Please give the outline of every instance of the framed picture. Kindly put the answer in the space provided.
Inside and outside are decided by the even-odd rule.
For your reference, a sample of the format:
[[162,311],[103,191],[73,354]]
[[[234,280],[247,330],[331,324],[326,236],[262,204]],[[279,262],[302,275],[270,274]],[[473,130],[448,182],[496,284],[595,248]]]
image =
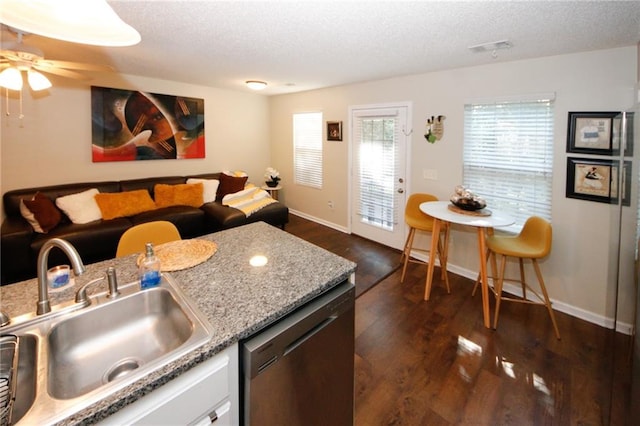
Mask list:
[[342,121],[327,121],[327,141],[342,141]]
[[[566,197],[612,204],[616,204],[619,202],[618,191],[618,162],[613,160],[599,159],[575,158],[569,157],[567,160],[567,170]],[[621,192],[623,205],[630,205],[631,177],[631,161],[624,161],[624,172],[622,175],[622,183]]]
[[91,114],[92,136],[91,146],[93,162],[126,161],[205,158],[205,144],[204,99],[151,93],[131,90],[91,86]]
[[620,113],[616,112],[568,112],[568,119],[567,152],[574,153],[596,154],[603,155],[612,155],[614,151],[613,141],[614,127],[613,119]]
[[[626,126],[626,132],[624,150],[624,156],[627,157],[633,156],[633,128],[634,112],[625,112]],[[620,146],[622,142],[622,113],[613,118],[613,135],[612,146],[614,155],[620,155]]]
[[[623,168],[623,172],[621,176],[622,182],[620,190],[620,195],[622,199],[622,206],[630,206],[630,200],[632,172],[632,161],[624,161]],[[611,188],[612,199],[612,203],[618,204],[618,189],[617,185],[618,177],[618,166],[616,163],[613,167],[613,176]]]

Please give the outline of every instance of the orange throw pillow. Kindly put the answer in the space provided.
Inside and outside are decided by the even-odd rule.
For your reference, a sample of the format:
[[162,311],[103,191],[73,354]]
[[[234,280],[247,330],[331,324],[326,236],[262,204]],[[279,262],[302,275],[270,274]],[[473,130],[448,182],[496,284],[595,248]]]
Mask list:
[[128,191],[117,193],[100,193],[95,195],[95,199],[102,213],[103,220],[107,220],[122,217],[132,216],[144,212],[156,209],[156,205],[151,198],[147,190],[141,189],[142,190]]
[[194,184],[179,184],[175,185],[157,184],[154,187],[154,193],[156,206],[159,208],[180,205],[195,207],[200,207],[204,203],[203,198],[204,187],[202,183],[196,183]]

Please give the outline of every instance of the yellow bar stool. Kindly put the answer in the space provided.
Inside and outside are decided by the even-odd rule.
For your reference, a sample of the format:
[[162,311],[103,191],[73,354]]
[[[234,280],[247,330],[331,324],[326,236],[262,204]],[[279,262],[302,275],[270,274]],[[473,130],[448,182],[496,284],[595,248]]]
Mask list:
[[[550,253],[552,244],[552,228],[550,223],[541,217],[533,216],[529,218],[518,236],[489,236],[486,241],[491,256],[501,255],[502,259],[498,278],[494,288],[494,292],[496,299],[496,305],[494,319],[494,329],[497,328],[498,317],[501,301],[511,301],[523,303],[545,305],[548,311],[557,337],[560,340],[560,335],[549,297],[543,279],[537,260],[545,257]],[[542,296],[527,284],[525,277],[524,259],[531,259],[539,284]],[[520,271],[520,279],[508,279],[504,277],[507,257],[518,258]],[[519,282],[522,287],[522,298],[501,295],[504,281]],[[527,288],[536,296],[538,300],[527,300]]]
[[[432,232],[433,228],[433,218],[422,212],[419,208],[420,204],[431,201],[438,201],[438,198],[431,194],[415,193],[410,196],[405,207],[405,222],[410,228],[404,247],[401,259],[403,262],[403,267],[401,279],[401,283],[404,282],[407,267],[409,262],[423,264],[427,263],[416,259],[411,259],[411,252],[416,251],[429,252],[427,249],[414,248],[413,243],[416,231]],[[441,271],[441,279],[445,281],[447,292],[450,293],[450,289],[448,277],[446,270],[446,259],[448,247],[449,228],[448,223],[443,223],[442,229],[444,229],[444,242],[441,241],[440,236],[431,236],[438,238],[438,253],[440,261]],[[435,260],[435,254],[430,254],[429,258]]]
[[179,231],[173,223],[166,221],[154,221],[133,226],[123,233],[119,241],[117,248],[116,257],[121,257],[136,253],[143,253],[145,250],[145,243],[150,242],[156,245],[181,239]]

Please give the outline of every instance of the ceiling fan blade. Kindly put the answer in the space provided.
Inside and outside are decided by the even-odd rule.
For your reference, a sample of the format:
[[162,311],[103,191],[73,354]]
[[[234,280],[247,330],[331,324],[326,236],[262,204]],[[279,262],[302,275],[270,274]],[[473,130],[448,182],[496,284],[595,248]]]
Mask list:
[[83,80],[90,80],[90,78],[82,74],[77,72],[59,68],[51,67],[43,67],[39,65],[33,65],[33,68],[43,72],[59,75],[65,77]]
[[45,67],[72,69],[78,70],[99,71],[114,71],[113,67],[107,65],[103,65],[86,63],[75,62],[56,60],[42,59],[34,62],[35,65]]

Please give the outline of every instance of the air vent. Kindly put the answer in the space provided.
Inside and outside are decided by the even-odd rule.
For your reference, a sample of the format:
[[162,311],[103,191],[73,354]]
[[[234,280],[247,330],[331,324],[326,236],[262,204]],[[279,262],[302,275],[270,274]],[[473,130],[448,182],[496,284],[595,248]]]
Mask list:
[[475,53],[488,52],[493,52],[497,50],[504,49],[508,49],[512,47],[512,43],[507,40],[498,41],[480,44],[468,47],[468,49]]

